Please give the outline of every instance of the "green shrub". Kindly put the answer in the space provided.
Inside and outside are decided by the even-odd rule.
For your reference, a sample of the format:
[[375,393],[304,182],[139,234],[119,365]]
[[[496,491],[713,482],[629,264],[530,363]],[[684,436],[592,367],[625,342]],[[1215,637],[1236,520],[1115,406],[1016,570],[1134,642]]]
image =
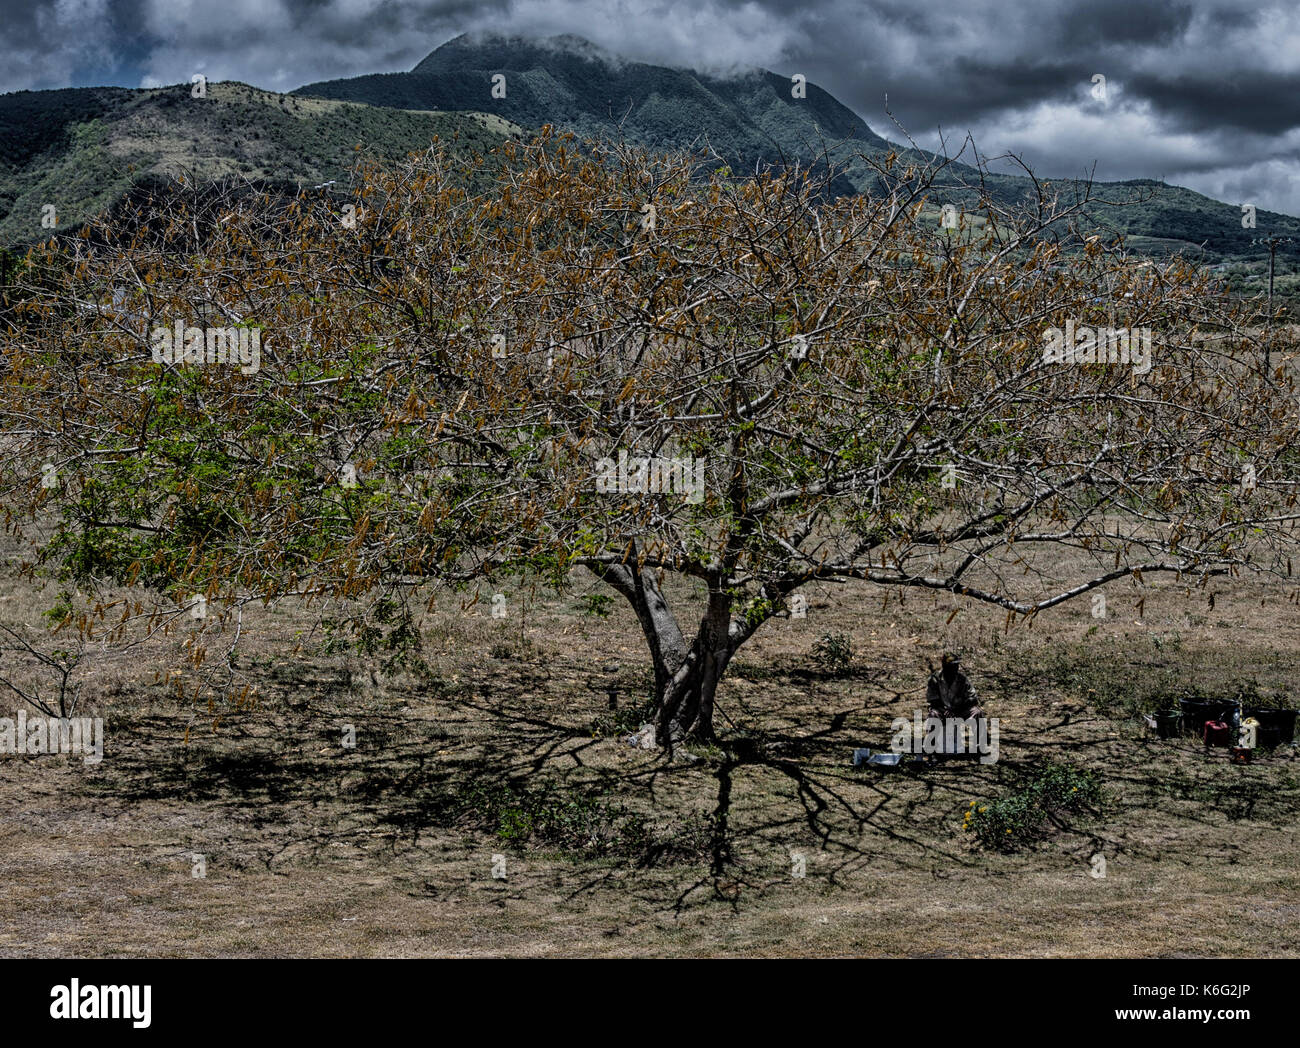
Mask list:
[[531,788],[502,783],[476,788],[466,796],[463,819],[493,833],[504,842],[548,847],[586,857],[619,856],[642,856],[652,842],[645,817],[602,799],[597,791],[589,789],[563,788],[552,782],[544,782]]
[[1263,689],[1255,678],[1249,680],[1236,686],[1231,693],[1245,706],[1262,708],[1290,710],[1296,708],[1296,700],[1281,689]]
[[1104,799],[1103,788],[1094,773],[1070,765],[1049,763],[1010,794],[988,802],[972,801],[965,815],[964,830],[973,833],[982,845],[1003,850],[1012,850],[1044,836],[1047,824],[1058,814],[1083,810],[1099,811]]
[[583,595],[580,599],[582,614],[586,616],[605,618],[609,616],[613,599],[609,594],[595,593]]
[[844,672],[850,667],[854,656],[850,639],[847,634],[826,632],[814,644],[812,650],[812,658],[832,673]]

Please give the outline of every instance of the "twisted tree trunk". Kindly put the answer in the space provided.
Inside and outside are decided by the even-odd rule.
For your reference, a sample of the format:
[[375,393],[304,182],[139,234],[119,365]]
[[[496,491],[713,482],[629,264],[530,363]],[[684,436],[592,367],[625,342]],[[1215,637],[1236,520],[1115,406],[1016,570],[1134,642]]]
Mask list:
[[731,628],[731,600],[720,584],[711,584],[706,613],[692,642],[688,645],[654,575],[644,572],[634,564],[602,565],[592,570],[627,598],[638,615],[654,666],[656,703],[653,719],[656,743],[670,749],[684,740],[707,741],[714,738],[713,714],[716,690],[738,645]]
[[730,600],[721,590],[712,590],[709,596],[709,605],[694,641],[685,657],[671,673],[665,687],[660,689],[655,722],[657,743],[670,748],[683,740],[709,741],[714,738],[713,715],[716,690],[734,653],[730,632]]

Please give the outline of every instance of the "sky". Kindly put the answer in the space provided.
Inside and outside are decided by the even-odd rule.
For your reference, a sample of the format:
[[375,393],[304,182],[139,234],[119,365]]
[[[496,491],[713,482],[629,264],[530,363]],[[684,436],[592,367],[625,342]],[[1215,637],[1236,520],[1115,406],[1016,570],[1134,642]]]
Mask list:
[[99,85],[135,87],[187,82],[194,73],[282,92],[320,79],[408,70],[438,45],[463,32],[494,31],[525,35],[578,34],[631,59],[716,72],[760,66],[785,75],[802,74],[857,112],[879,135],[932,148],[972,136],[982,155],[1016,154],[1043,178],[1095,174],[1104,181],[1153,177],[1220,199],[1300,216],[1300,2],[1133,0],[759,0],[305,0],[0,0],[0,91]]

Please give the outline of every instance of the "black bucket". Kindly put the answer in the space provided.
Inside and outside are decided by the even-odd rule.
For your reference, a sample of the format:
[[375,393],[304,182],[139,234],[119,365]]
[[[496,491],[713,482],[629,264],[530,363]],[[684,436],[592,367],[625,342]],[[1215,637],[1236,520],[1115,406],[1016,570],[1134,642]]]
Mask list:
[[1168,739],[1176,737],[1179,733],[1182,716],[1181,712],[1177,710],[1160,712],[1155,715],[1157,736],[1161,739]]
[[1199,738],[1203,736],[1204,725],[1208,721],[1227,721],[1237,706],[1236,700],[1217,700],[1179,699],[1182,716],[1183,731]]
[[1294,739],[1298,711],[1272,708],[1247,707],[1243,711],[1245,717],[1254,717],[1259,723],[1256,735],[1256,745],[1263,748],[1269,748],[1289,743]]

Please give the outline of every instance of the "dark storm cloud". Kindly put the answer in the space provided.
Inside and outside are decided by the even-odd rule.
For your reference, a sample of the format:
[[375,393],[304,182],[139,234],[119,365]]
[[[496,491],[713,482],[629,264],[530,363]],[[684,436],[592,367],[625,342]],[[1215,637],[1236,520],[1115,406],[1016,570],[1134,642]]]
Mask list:
[[1101,2],[1063,6],[1056,41],[1060,46],[1094,43],[1106,45],[1143,44],[1165,45],[1173,42],[1186,31],[1192,20],[1194,5],[1183,3],[1139,3],[1132,0],[1105,0]]
[[[284,91],[318,79],[409,69],[440,43],[461,32],[487,29],[534,35],[575,33],[633,59],[714,70],[761,66],[785,74],[802,73],[840,98],[887,137],[900,138],[884,107],[923,145],[937,146],[940,126],[951,142],[971,131],[985,154],[1015,151],[1048,177],[1079,173],[1095,161],[1102,178],[1162,177],[1229,201],[1248,199],[1273,210],[1300,211],[1300,7],[1289,0],[1203,0],[950,0],[931,4],[910,0],[617,0],[211,0],[0,0],[0,90],[109,83],[131,86],[188,81],[194,72]],[[1094,74],[1106,77],[1107,99],[1101,103],[1089,95]]]
[[1300,92],[1296,75],[1261,71],[1249,77],[1225,77],[1212,83],[1196,76],[1163,77],[1146,75],[1133,77],[1129,87],[1136,95],[1149,100],[1178,128],[1199,131],[1211,131],[1222,128],[1235,128],[1262,133],[1300,126]]

